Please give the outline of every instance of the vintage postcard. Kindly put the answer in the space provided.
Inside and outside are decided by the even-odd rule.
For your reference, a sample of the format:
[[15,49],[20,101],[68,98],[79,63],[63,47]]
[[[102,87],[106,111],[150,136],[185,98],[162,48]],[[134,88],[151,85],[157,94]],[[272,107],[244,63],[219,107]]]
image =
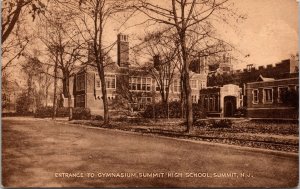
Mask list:
[[81,187],[85,188],[100,187],[175,187],[179,188],[194,187],[264,187],[289,188],[298,186],[299,176],[299,50],[298,1],[293,0],[62,0],[1,0],[1,38],[2,130],[1,183],[3,187]]

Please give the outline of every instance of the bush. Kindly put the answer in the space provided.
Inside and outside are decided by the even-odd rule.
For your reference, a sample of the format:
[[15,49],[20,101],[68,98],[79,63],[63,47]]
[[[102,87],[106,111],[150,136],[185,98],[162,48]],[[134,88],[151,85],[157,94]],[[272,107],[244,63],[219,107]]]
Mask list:
[[45,107],[41,107],[37,108],[37,109],[34,116],[40,118],[52,117],[53,113],[53,107],[47,106]]
[[92,115],[91,118],[92,120],[103,121],[104,120],[103,116],[99,115]]
[[88,108],[77,107],[73,109],[73,115],[72,119],[77,120],[87,120],[91,119],[91,113],[89,108]]
[[69,117],[69,108],[67,107],[60,107],[58,108],[57,109],[56,116],[59,117]]
[[[53,115],[53,107],[51,106],[47,106],[45,107],[39,107],[36,111],[34,116],[40,118],[52,117]],[[58,109],[57,107],[56,117],[68,117],[69,115],[69,111],[67,107],[59,107]]]
[[29,113],[33,111],[30,111],[30,109],[31,105],[33,101],[31,97],[26,94],[28,93],[24,92],[19,96],[18,97],[16,101],[16,113],[19,115],[26,115],[31,114]]
[[206,121],[202,120],[194,120],[193,125],[196,127],[205,127],[207,125]]
[[[166,118],[168,117],[167,112],[168,108],[165,104],[159,103],[158,103],[154,105],[155,106],[151,105],[147,106],[144,112],[141,113],[142,117],[147,118],[153,118],[153,107],[155,111],[155,117],[158,118]],[[169,105],[169,118],[181,118],[182,116],[181,102],[170,102]],[[196,119],[201,119],[206,117],[206,112],[197,104],[193,104],[193,118]]]
[[[154,106],[152,105],[147,106],[144,112],[142,112],[142,116],[145,118],[153,118],[153,112],[155,109],[155,118],[166,118],[168,117],[167,112],[168,108],[167,105],[166,105],[162,103],[156,103]],[[181,116],[181,106],[180,102],[170,102],[169,105],[169,118],[180,118]],[[153,109],[154,107],[154,110]]]
[[232,121],[228,119],[222,119],[218,121],[216,120],[210,120],[209,124],[208,125],[213,128],[231,128],[232,124]]
[[199,119],[203,119],[206,118],[207,113],[206,112],[205,108],[203,108],[198,104],[193,104],[193,119],[195,120]]

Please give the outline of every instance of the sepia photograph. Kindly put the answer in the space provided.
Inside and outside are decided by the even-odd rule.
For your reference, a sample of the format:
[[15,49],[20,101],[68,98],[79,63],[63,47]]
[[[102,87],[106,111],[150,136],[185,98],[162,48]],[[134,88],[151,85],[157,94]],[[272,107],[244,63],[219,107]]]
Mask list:
[[156,188],[238,188],[242,187],[275,188],[294,188],[299,186],[299,19],[299,0],[2,0],[1,2],[1,106],[1,186],[5,188],[50,188],[54,187],[109,188],[147,187]]

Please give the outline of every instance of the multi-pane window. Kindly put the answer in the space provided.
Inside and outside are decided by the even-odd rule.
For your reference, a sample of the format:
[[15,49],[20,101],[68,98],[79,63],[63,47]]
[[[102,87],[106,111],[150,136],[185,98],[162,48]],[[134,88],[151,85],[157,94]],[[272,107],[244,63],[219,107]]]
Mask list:
[[152,81],[152,79],[150,78],[146,78],[146,91],[151,91]]
[[197,80],[191,80],[191,88],[193,89],[197,89]]
[[254,90],[253,91],[253,102],[252,100],[253,104],[257,104],[258,102],[258,90],[256,89]]
[[146,91],[147,85],[147,78],[141,78],[142,84],[142,90],[145,91]]
[[215,111],[219,111],[219,98],[215,96],[214,99],[214,106],[215,104],[214,109]]
[[151,91],[151,82],[152,84],[151,78],[141,77],[130,77],[129,80],[129,84],[130,90],[137,91]]
[[115,89],[116,87],[116,76],[114,75],[105,75],[106,88],[109,89]]
[[205,95],[204,100],[204,101],[203,105],[206,110],[208,107],[208,99]]
[[179,93],[180,91],[180,80],[176,79],[174,80],[173,81],[173,89],[174,93]]
[[101,83],[99,79],[96,79],[96,88],[101,88]]
[[265,89],[263,89],[264,101],[266,103],[272,103],[273,101],[273,89],[269,88]]
[[85,75],[83,74],[79,75],[77,75],[76,80],[76,89],[77,91],[81,91],[85,89]]
[[75,98],[76,103],[76,107],[85,107],[85,95],[77,95]]
[[197,103],[197,95],[192,95],[192,101],[193,103]]
[[136,78],[134,77],[130,77],[129,80],[129,84],[130,90],[136,90]]
[[214,111],[214,109],[213,98],[210,97],[209,100],[209,111]]
[[288,87],[278,87],[278,102],[284,102],[285,99],[287,95],[288,91]]
[[150,104],[152,100],[151,97],[140,97],[139,99],[138,97],[139,110],[144,110],[148,104]]
[[161,89],[160,84],[156,83],[155,91],[156,89],[156,91],[160,91],[160,87]]
[[201,89],[204,88],[206,88],[206,82],[205,81],[201,81]]
[[161,89],[165,91],[165,93],[169,85],[169,79],[164,79],[162,82],[156,83],[156,91],[161,91]]

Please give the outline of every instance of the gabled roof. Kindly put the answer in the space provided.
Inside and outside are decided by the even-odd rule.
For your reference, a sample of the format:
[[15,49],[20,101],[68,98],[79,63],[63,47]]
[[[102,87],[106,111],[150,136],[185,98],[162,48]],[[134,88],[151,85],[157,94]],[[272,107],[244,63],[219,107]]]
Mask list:
[[274,81],[275,79],[274,78],[270,78],[264,77],[261,75],[259,75],[258,79],[255,81]]

